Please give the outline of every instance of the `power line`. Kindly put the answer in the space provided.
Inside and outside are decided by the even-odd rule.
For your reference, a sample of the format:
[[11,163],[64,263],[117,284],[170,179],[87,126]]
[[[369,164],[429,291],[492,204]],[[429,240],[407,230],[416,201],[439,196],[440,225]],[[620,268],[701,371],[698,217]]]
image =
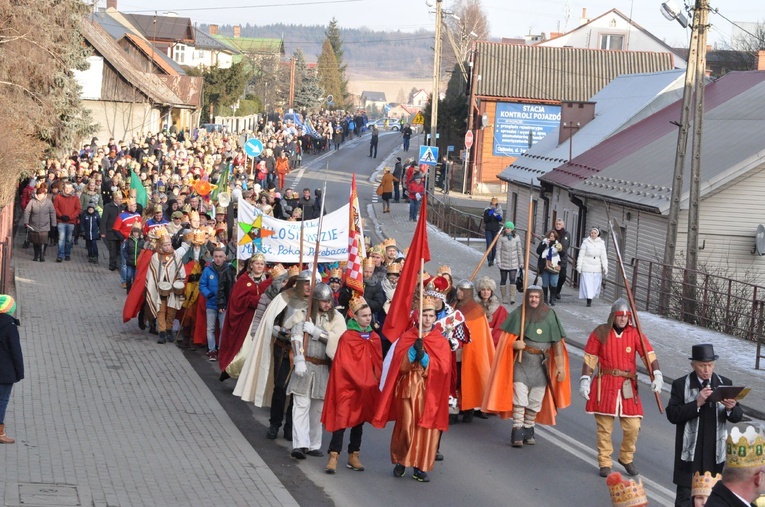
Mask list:
[[[322,0],[320,1],[284,3],[272,4],[241,6],[220,6],[210,7],[188,8],[172,9],[173,12],[200,11],[231,10],[232,9],[252,9],[259,8],[282,7],[296,6],[317,5],[361,2],[366,0]],[[156,12],[157,9],[142,9],[144,10],[124,11],[126,13]]]
[[710,10],[711,11],[730,23],[732,25],[736,27],[743,32],[751,36],[761,44],[765,44],[765,40],[759,36],[749,31],[736,22],[733,21],[721,13],[718,7]]

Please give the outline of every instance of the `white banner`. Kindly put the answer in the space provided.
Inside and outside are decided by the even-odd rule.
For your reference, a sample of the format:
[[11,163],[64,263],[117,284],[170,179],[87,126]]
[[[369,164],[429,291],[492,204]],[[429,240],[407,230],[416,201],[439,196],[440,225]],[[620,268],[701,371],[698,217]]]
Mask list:
[[[246,260],[258,251],[264,254],[267,262],[278,262],[286,264],[297,264],[300,259],[300,245],[301,223],[303,228],[303,263],[312,263],[317,239],[319,219],[302,222],[281,220],[266,215],[242,198],[238,202],[237,233],[238,246],[237,255],[238,260]],[[349,203],[339,209],[324,216],[319,251],[318,262],[348,261]],[[250,241],[244,240],[249,228]]]

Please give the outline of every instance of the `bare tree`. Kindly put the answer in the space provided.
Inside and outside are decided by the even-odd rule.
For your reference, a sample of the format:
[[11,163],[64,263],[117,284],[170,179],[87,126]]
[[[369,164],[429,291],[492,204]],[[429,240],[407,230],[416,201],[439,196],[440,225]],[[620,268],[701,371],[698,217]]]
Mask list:
[[456,65],[460,65],[462,73],[466,77],[464,64],[469,60],[469,54],[473,40],[484,40],[488,39],[490,32],[489,20],[480,0],[455,0],[444,14],[444,22],[445,26],[444,35],[442,61],[442,68],[452,68]]
[[712,70],[712,77],[719,77],[731,71],[744,71],[756,69],[759,51],[765,49],[765,26],[763,22],[747,24],[745,29],[734,30],[731,40],[722,42],[721,49],[708,52],[707,57],[708,67]]

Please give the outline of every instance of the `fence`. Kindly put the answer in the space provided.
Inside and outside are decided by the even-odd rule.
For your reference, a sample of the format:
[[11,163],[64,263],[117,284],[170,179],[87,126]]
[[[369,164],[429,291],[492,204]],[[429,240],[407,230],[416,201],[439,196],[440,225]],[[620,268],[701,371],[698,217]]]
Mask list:
[[428,206],[428,221],[445,233],[454,238],[465,239],[468,245],[476,240],[485,241],[485,235],[482,229],[482,216],[472,214],[463,212],[451,206],[448,202],[440,201],[434,195],[429,193],[427,202]]
[[0,210],[0,293],[6,294],[11,290],[13,283],[13,279],[11,269],[12,261],[13,239],[13,220],[14,204],[10,203]]
[[234,132],[238,133],[244,130],[249,131],[254,131],[256,128],[261,115],[255,114],[243,117],[235,116],[215,116],[215,124],[225,125],[229,132]]

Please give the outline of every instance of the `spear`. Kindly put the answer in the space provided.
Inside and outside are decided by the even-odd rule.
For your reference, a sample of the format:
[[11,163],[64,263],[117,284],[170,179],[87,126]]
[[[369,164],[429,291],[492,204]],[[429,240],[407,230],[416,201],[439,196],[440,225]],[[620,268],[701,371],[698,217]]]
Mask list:
[[[322,192],[322,200],[320,209],[320,213],[315,244],[310,287],[310,293],[307,311],[306,319],[310,318],[312,314],[313,300],[313,292],[315,285],[319,254],[323,223],[324,215],[324,207],[326,200],[325,196],[326,192],[326,179],[325,179]],[[308,333],[304,333],[303,342],[303,349],[307,349]]]
[[[525,254],[523,271],[524,273],[523,283],[524,291],[524,296],[522,297],[521,316],[520,333],[519,340],[523,343],[525,332],[525,320],[527,309],[526,296],[525,296],[528,285],[528,274],[530,254],[532,230],[531,229],[533,221],[533,187],[530,182],[529,193],[528,226],[526,236]],[[516,356],[519,363],[522,363],[522,350],[520,350]]]
[[470,278],[472,282],[477,275],[484,262],[500,238],[503,233],[501,229],[494,238],[492,242],[477,265]]

